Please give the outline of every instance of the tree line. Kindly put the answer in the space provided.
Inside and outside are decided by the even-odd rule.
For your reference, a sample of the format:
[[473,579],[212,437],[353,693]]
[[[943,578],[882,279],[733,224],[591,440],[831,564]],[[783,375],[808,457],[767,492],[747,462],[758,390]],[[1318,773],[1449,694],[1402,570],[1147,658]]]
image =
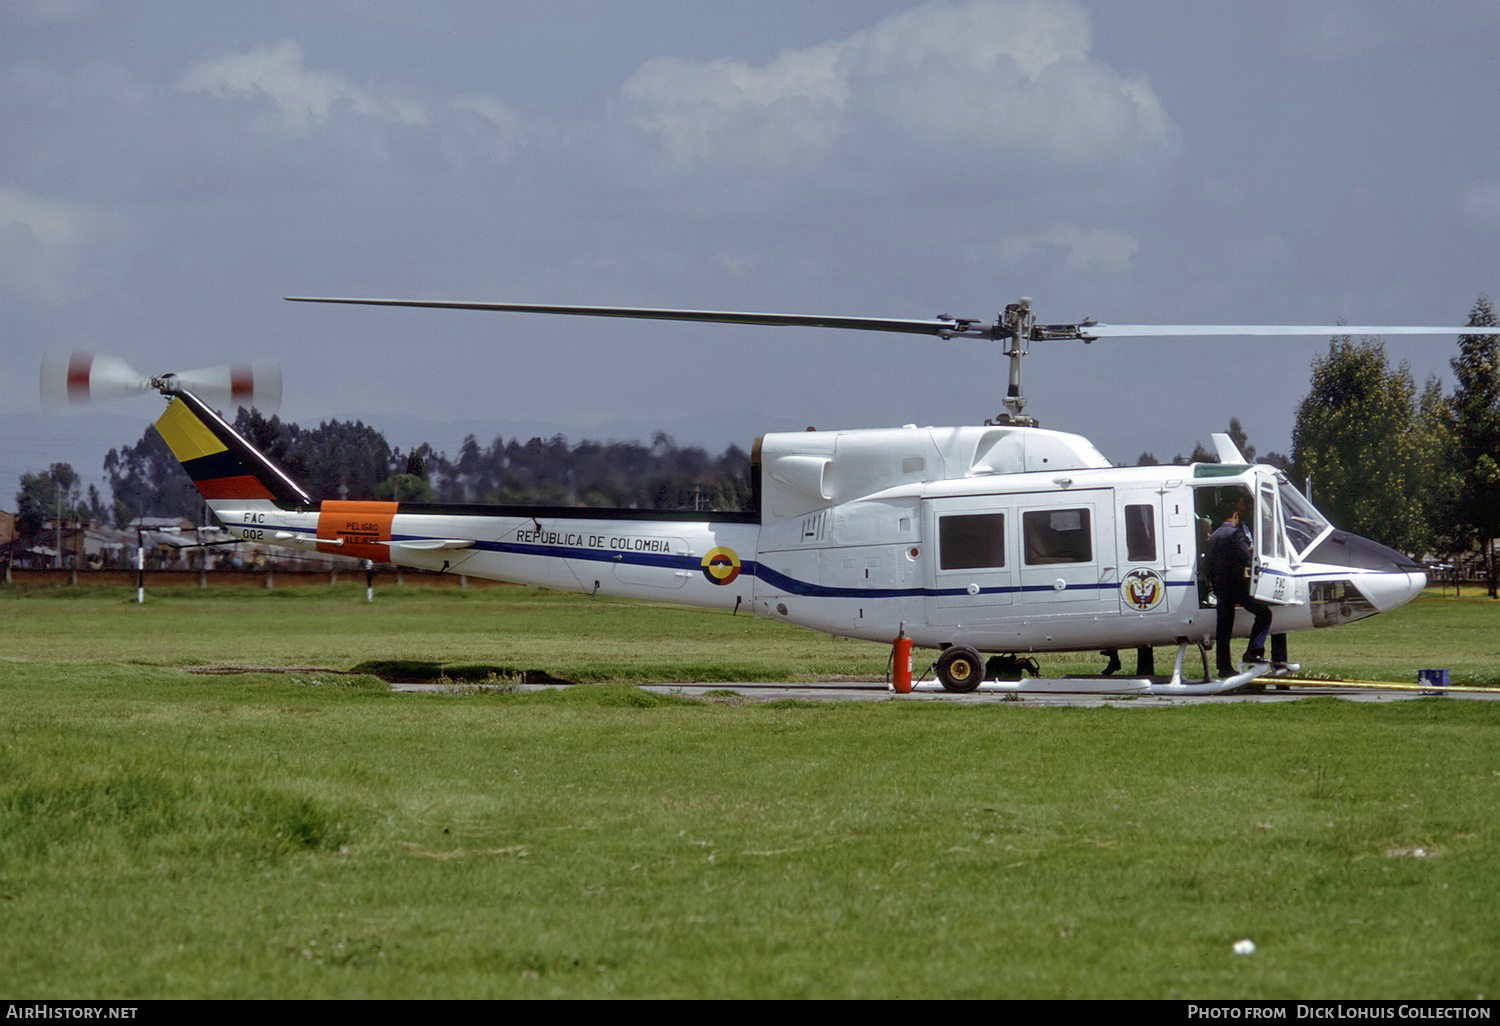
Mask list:
[[[1462,335],[1453,359],[1454,389],[1448,393],[1435,375],[1419,389],[1407,364],[1391,367],[1380,338],[1335,338],[1312,362],[1309,390],[1298,408],[1290,456],[1269,452],[1260,460],[1280,467],[1337,526],[1415,556],[1442,559],[1478,552],[1484,563],[1492,598],[1500,587],[1495,538],[1500,535],[1500,341],[1495,336]],[[753,497],[748,454],[735,445],[716,456],[657,432],[650,442],[569,442],[563,437],[479,441],[470,434],[453,458],[424,444],[404,452],[362,421],[327,421],[310,428],[241,410],[233,426],[319,499],[376,497],[409,501],[522,504],[733,511],[750,508]],[[204,524],[209,516],[193,486],[152,426],[135,445],[110,450],[103,463],[112,495],[108,504],[92,485],[85,492],[69,464],[55,464],[44,474],[23,474],[18,494],[18,533],[29,538],[51,519],[112,521],[121,528],[138,516],[173,516]],[[1481,295],[1469,314],[1468,327],[1497,324],[1492,303]],[[1257,456],[1238,420],[1231,419],[1229,433],[1248,460]],[[1216,457],[1201,444],[1172,463],[1211,462]],[[1138,464],[1158,463],[1152,453],[1141,453]]]
[[681,446],[659,431],[648,445],[637,441],[569,443],[562,434],[546,439],[495,438],[485,447],[472,434],[465,437],[455,459],[425,443],[406,452],[390,446],[379,431],[360,422],[325,422],[312,429],[241,411],[234,427],[282,467],[316,498],[369,497],[424,502],[586,506],[649,509],[739,511],[751,505],[749,455],[733,444],[715,457],[698,446]]
[[[752,505],[749,455],[733,444],[715,457],[701,447],[680,445],[659,431],[649,443],[584,441],[572,445],[562,436],[505,439],[497,436],[485,447],[469,434],[454,459],[424,443],[405,452],[363,421],[327,421],[311,428],[241,409],[232,426],[317,499],[378,498],[418,502],[585,506],[674,510],[740,511]],[[68,463],[53,464],[46,473],[23,474],[18,494],[18,534],[35,538],[45,521],[94,521],[122,528],[138,517],[173,517],[204,525],[213,521],[192,483],[153,425],[147,427],[138,443],[108,451],[103,466],[113,501],[106,503],[94,485],[82,492],[78,475]]]

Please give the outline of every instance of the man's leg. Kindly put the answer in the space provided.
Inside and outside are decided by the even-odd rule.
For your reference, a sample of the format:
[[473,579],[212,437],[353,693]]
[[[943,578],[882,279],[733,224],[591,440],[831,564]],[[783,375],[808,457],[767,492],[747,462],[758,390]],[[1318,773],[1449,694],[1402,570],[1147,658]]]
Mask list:
[[1136,653],[1137,658],[1136,673],[1138,677],[1149,677],[1155,675],[1154,648],[1150,646],[1138,646]]
[[1251,635],[1244,657],[1245,662],[1265,662],[1265,646],[1272,622],[1272,614],[1270,606],[1246,594],[1239,602],[1255,617]]
[[1232,660],[1230,652],[1235,614],[1235,604],[1227,596],[1219,599],[1217,610],[1217,625],[1215,645],[1218,675],[1222,678],[1232,676],[1237,672]]
[[1278,664],[1289,664],[1287,636],[1284,632],[1271,635],[1271,642],[1272,662]]

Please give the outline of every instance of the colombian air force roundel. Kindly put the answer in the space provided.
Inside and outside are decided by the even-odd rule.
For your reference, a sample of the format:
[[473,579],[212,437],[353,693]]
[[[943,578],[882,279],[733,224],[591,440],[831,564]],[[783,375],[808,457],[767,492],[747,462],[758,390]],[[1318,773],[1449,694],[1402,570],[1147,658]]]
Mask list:
[[1139,568],[1129,572],[1122,581],[1121,592],[1125,604],[1132,609],[1143,612],[1153,609],[1161,602],[1165,594],[1165,583],[1157,571],[1147,568]]
[[716,585],[728,585],[738,577],[741,571],[740,560],[733,550],[723,547],[716,547],[705,554],[701,562],[704,575],[709,582]]

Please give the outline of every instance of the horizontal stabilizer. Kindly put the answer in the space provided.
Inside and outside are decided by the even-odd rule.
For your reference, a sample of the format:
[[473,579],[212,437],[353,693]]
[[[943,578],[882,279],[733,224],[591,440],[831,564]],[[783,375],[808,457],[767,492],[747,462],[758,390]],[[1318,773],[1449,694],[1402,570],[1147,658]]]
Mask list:
[[474,541],[467,539],[425,539],[408,541],[391,542],[390,547],[393,551],[399,549],[411,551],[428,551],[453,550],[469,548],[474,545]]
[[278,531],[271,537],[275,544],[280,546],[304,548],[314,550],[318,550],[320,546],[343,547],[344,539],[324,539],[299,533],[283,531]]

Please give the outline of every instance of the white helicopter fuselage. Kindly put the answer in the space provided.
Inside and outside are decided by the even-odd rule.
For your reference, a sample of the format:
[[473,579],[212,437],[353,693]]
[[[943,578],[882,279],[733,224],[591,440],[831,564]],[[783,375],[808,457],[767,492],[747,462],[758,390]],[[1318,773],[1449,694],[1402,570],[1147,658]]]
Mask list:
[[[1254,593],[1274,605],[1274,631],[1284,633],[1340,623],[1401,605],[1422,591],[1426,575],[1399,554],[1334,530],[1271,466],[1210,464],[1116,468],[1082,436],[1030,427],[907,428],[770,434],[757,441],[753,456],[759,508],[755,513],[706,513],[329,501],[304,509],[268,497],[218,496],[198,480],[216,515],[238,538],[411,567],[588,593],[756,613],[834,635],[887,643],[903,632],[918,646],[1016,653],[1158,645],[1212,639],[1216,624],[1202,561],[1210,514],[1227,494],[1243,495],[1255,511],[1247,530],[1255,540]],[[1329,563],[1330,538],[1357,552],[1358,559]]]

